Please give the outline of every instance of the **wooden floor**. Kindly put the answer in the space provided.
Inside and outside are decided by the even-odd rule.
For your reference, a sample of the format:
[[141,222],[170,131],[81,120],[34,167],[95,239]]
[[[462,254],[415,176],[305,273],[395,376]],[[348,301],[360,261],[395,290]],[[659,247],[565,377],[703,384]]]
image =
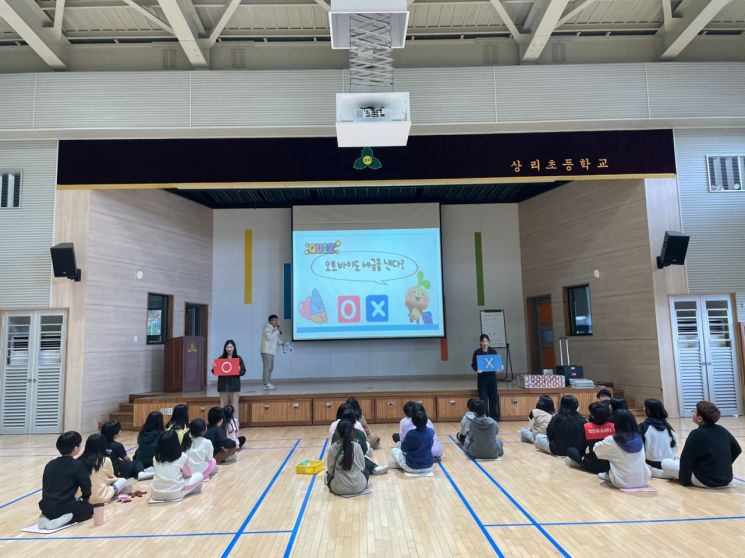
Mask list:
[[[625,494],[600,482],[596,477],[567,467],[562,459],[539,453],[531,446],[516,441],[520,423],[503,423],[506,454],[500,462],[471,462],[448,437],[458,426],[453,423],[436,424],[445,449],[443,460],[430,478],[406,478],[399,470],[371,479],[372,494],[348,499],[330,495],[319,476],[295,475],[294,466],[300,460],[322,456],[326,449],[326,427],[246,428],[247,446],[237,463],[222,466],[217,476],[205,486],[204,491],[175,504],[148,506],[142,497],[126,504],[107,504],[105,524],[96,528],[90,521],[45,537],[23,533],[19,530],[36,522],[43,466],[54,457],[54,436],[0,436],[0,556],[135,556],[139,558],[176,556],[339,557],[378,556],[382,557],[483,556],[651,556],[659,557],[741,556],[745,545],[745,457],[735,463],[736,487],[717,491],[685,488],[668,481],[651,479],[656,493]],[[388,461],[394,424],[374,427],[384,437],[384,447],[374,453],[378,462]],[[745,446],[745,419],[726,418],[721,421]],[[128,433],[120,439],[131,453],[135,445],[134,434]],[[684,438],[693,425],[688,421],[673,424]],[[149,490],[149,482],[140,482],[139,488]]]

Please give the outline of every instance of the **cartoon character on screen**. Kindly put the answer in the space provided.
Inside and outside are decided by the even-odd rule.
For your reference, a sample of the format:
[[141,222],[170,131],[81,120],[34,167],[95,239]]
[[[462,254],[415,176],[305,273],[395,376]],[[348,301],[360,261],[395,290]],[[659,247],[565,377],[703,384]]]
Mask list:
[[406,293],[404,303],[409,311],[409,321],[419,323],[421,319],[425,324],[432,324],[432,319],[431,312],[424,312],[429,307],[430,303],[428,290],[431,286],[430,282],[424,279],[424,273],[420,270],[417,274],[417,284],[409,288]]

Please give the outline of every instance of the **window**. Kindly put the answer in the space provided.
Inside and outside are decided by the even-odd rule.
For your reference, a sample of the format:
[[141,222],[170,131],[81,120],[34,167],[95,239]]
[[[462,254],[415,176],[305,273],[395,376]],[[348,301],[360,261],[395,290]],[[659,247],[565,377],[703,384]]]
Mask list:
[[148,305],[146,327],[147,344],[164,344],[169,335],[168,335],[170,323],[169,316],[169,298],[167,295],[153,294],[148,294]]
[[21,172],[4,172],[0,174],[0,208],[20,208],[21,181]]
[[734,155],[707,156],[707,169],[709,188],[709,192],[743,191],[742,184],[741,161],[742,157]]
[[592,324],[590,294],[589,284],[580,286],[568,287],[566,290],[566,298],[568,305],[568,327],[569,335],[575,336],[586,335],[592,335]]

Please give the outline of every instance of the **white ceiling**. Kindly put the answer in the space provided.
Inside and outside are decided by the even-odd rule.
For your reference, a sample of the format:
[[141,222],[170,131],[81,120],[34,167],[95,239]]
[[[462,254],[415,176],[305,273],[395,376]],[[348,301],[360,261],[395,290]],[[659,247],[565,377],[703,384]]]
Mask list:
[[[0,58],[21,46],[30,48],[53,69],[70,69],[68,50],[78,44],[116,45],[120,49],[178,41],[192,67],[212,67],[208,53],[215,44],[231,41],[285,43],[302,41],[325,42],[329,37],[327,3],[323,0],[0,0]],[[745,44],[745,0],[416,0],[410,3],[408,41],[463,40],[506,38],[515,42],[519,52],[515,64],[537,61],[546,43],[559,38],[607,37],[646,38],[653,36],[661,40],[657,59],[674,59],[695,41],[707,36],[718,38],[716,52],[706,55],[711,59],[731,60],[732,52],[742,50]],[[25,71],[21,65],[0,71]],[[620,51],[616,61],[624,61],[624,53]]]

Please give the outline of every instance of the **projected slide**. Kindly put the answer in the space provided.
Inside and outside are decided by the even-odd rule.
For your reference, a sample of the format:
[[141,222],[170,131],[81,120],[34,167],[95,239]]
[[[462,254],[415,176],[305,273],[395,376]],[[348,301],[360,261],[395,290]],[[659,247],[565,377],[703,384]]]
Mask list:
[[295,340],[403,337],[439,337],[444,335],[442,299],[440,235],[439,228],[308,231],[293,231],[293,336]]

